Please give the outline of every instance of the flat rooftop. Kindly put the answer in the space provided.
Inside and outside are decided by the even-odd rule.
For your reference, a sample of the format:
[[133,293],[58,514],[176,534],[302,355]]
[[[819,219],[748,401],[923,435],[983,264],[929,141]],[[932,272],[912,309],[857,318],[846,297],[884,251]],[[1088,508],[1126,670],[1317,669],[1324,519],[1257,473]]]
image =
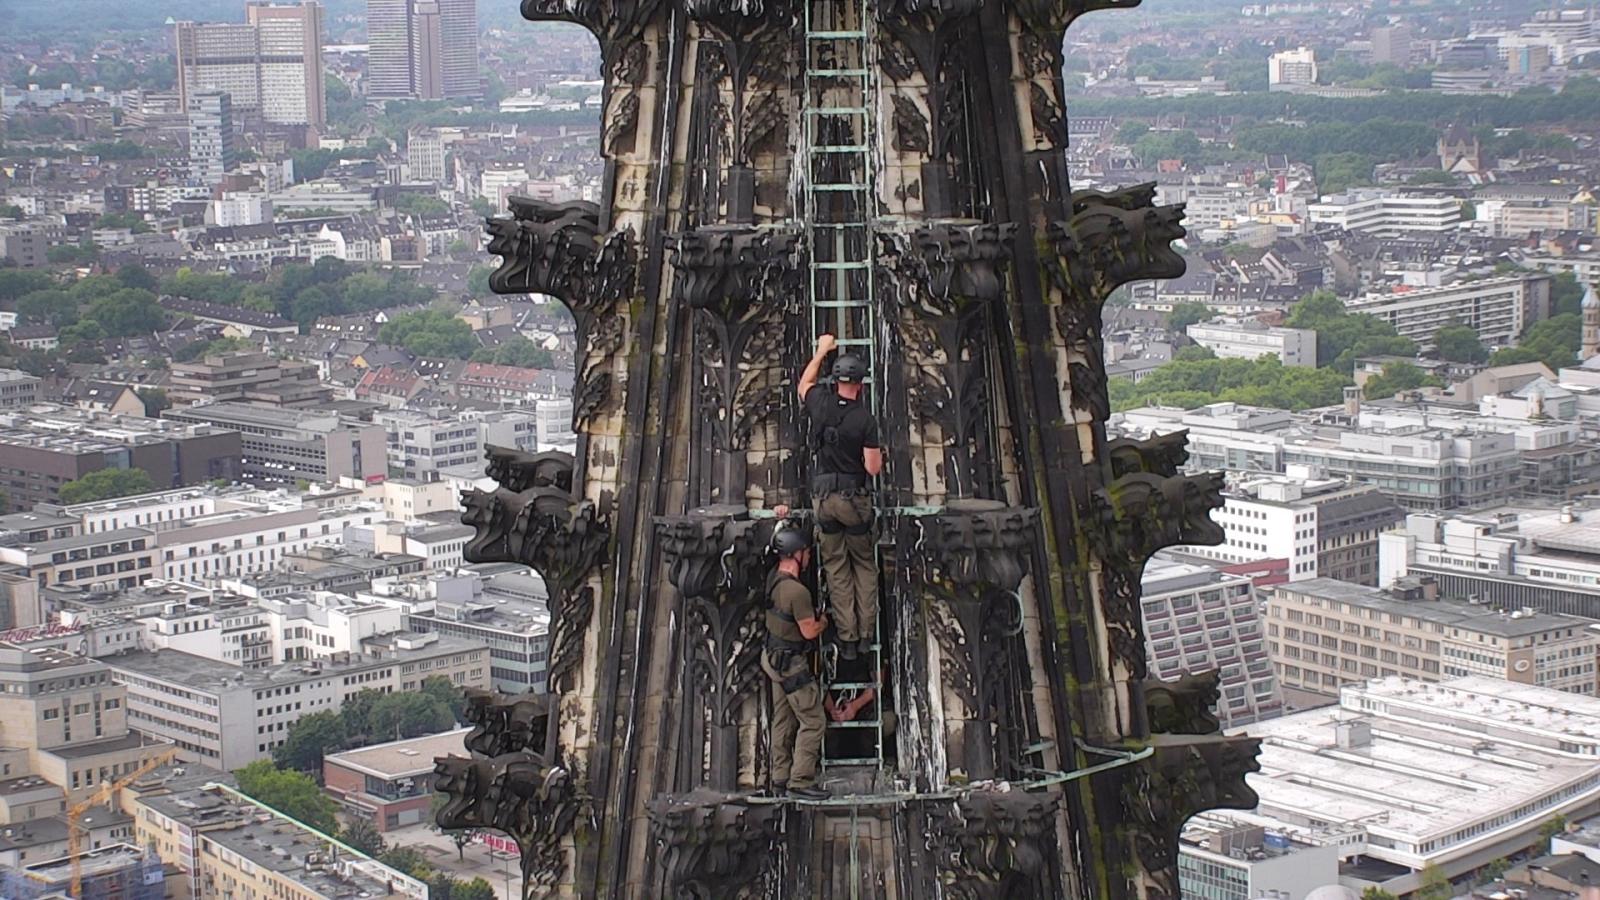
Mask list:
[[1496,610],[1492,608],[1451,599],[1425,600],[1404,600],[1380,589],[1321,577],[1272,586],[1274,590],[1306,594],[1388,614],[1413,617],[1421,620],[1507,638],[1540,634],[1559,628],[1585,629],[1595,623],[1590,619],[1557,613]]
[[[1261,772],[1248,778],[1262,799],[1256,813],[1289,823],[1363,826],[1376,838],[1415,846],[1440,839],[1437,854],[1466,849],[1496,834],[1523,830],[1549,818],[1558,794],[1576,788],[1562,803],[1600,796],[1594,752],[1600,743],[1600,699],[1473,676],[1435,685],[1393,677],[1344,688],[1339,704],[1249,725],[1248,734],[1262,739]],[[1372,740],[1340,748],[1337,732],[1342,723],[1369,724]],[[1508,822],[1463,839],[1451,836],[1519,808],[1528,811]],[[1374,844],[1369,852],[1380,860],[1405,853]]]
[[375,745],[326,756],[324,760],[383,779],[391,779],[423,775],[434,771],[434,757],[452,755],[466,755],[462,741],[470,726],[441,733]]
[[416,650],[397,649],[378,658],[370,654],[353,654],[349,662],[335,662],[330,659],[290,662],[264,668],[246,669],[217,660],[172,650],[144,651],[106,658],[105,662],[114,672],[134,674],[208,691],[220,691],[235,688],[262,689],[387,666],[411,659],[429,659],[453,653],[487,649],[481,643],[440,635],[436,641]]

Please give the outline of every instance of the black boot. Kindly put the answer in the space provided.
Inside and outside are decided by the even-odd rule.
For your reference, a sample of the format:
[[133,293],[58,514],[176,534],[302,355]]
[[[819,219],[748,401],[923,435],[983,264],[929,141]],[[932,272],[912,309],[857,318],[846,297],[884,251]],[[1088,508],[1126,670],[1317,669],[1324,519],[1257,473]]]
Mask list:
[[792,788],[789,792],[789,796],[799,799],[816,801],[829,799],[830,795],[827,790],[819,786],[813,785],[814,786]]

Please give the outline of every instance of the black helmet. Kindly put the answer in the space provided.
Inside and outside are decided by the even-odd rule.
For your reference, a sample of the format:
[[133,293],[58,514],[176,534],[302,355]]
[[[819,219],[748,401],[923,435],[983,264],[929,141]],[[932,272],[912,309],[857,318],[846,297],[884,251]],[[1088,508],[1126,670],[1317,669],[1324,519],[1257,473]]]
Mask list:
[[777,556],[781,559],[793,557],[800,552],[811,547],[812,541],[808,529],[790,527],[777,530],[772,538],[772,547]]
[[833,367],[833,373],[835,380],[840,382],[855,383],[862,382],[866,376],[867,370],[865,361],[859,356],[852,354],[842,354],[836,360]]

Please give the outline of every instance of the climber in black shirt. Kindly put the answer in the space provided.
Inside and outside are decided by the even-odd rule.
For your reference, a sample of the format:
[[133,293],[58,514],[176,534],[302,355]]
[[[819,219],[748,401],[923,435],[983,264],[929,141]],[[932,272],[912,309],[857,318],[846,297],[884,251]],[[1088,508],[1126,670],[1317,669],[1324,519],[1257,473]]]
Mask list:
[[850,659],[869,651],[875,635],[878,606],[878,574],[875,556],[874,513],[870,479],[881,472],[883,459],[876,422],[864,400],[865,361],[850,353],[841,354],[833,365],[833,386],[819,389],[818,382],[826,356],[838,346],[833,334],[823,334],[797,386],[807,414],[809,441],[813,456],[810,489],[820,533],[821,565],[828,579],[831,609],[843,658]]

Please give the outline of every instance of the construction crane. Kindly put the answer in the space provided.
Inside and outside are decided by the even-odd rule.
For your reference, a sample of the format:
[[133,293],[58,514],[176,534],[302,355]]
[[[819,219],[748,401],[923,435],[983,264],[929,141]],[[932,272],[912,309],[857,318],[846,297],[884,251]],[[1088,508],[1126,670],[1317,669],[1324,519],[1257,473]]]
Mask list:
[[76,900],[82,899],[82,833],[79,826],[79,819],[87,812],[99,804],[112,802],[119,790],[153,770],[172,761],[176,756],[176,748],[161,751],[153,755],[129,773],[114,781],[108,782],[102,781],[99,787],[86,798],[71,806],[66,812],[68,847],[68,855],[71,861],[70,897]]

